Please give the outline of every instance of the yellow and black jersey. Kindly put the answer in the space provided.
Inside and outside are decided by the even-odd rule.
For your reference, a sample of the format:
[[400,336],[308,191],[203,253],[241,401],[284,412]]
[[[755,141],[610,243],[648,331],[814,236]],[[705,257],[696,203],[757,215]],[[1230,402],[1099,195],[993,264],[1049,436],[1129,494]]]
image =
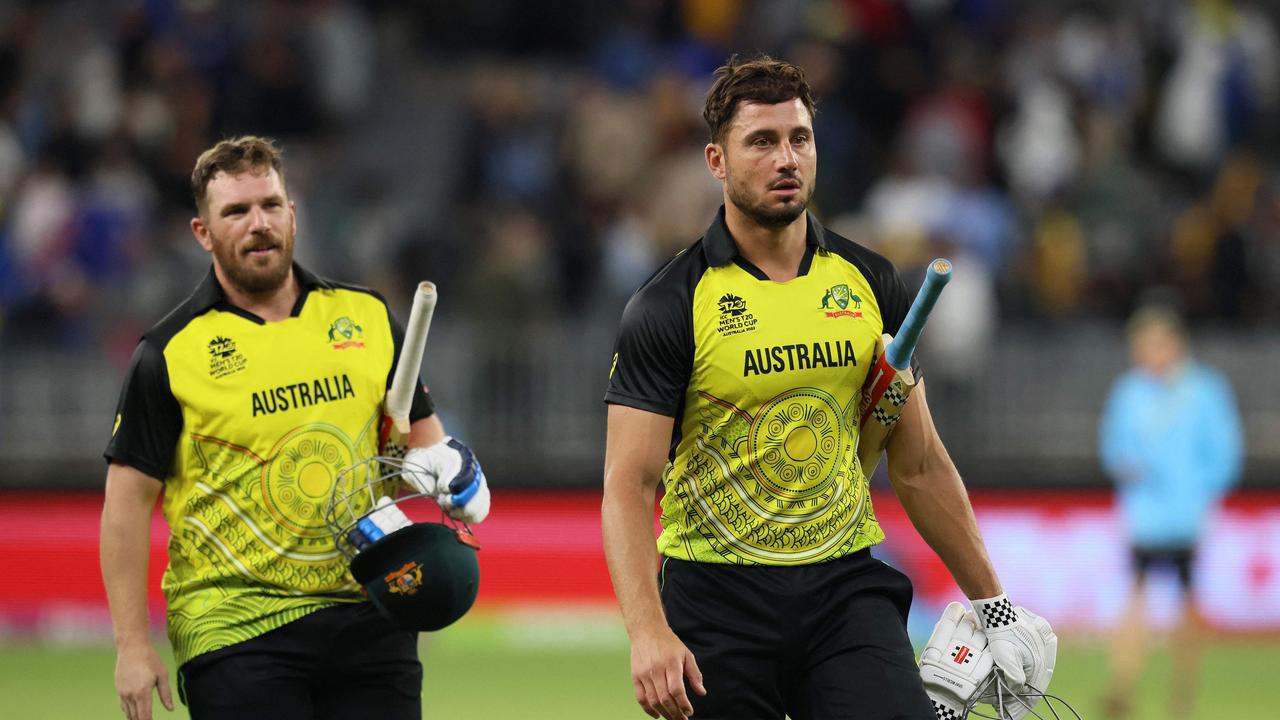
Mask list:
[[[328,282],[295,265],[293,270],[303,290],[289,318],[270,323],[228,303],[212,270],[193,295],[141,338],[121,393],[113,433],[104,456],[164,481],[163,511],[170,527],[169,562],[162,580],[168,611],[168,632],[179,664],[201,654],[255,637],[325,606],[362,599],[325,523],[324,512],[338,471],[376,453],[382,405],[404,335],[382,297],[370,290]],[[431,398],[420,385],[410,417],[416,420],[432,414]]]
[[776,283],[742,257],[724,221],[724,208],[701,240],[663,266],[631,299],[623,314],[605,401],[674,417],[671,458],[665,470],[659,552],[665,556],[703,562],[776,565],[806,564],[831,560],[880,542],[884,538],[872,509],[867,480],[857,460],[859,398],[876,339],[884,332],[896,333],[910,305],[907,290],[895,268],[881,256],[823,228],[812,214],[808,214],[807,246],[797,278]]

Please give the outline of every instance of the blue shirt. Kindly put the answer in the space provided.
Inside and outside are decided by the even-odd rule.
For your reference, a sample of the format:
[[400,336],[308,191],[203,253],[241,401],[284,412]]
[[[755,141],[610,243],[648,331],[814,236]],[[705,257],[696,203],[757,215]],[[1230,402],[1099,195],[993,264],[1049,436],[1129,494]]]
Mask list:
[[1116,482],[1121,515],[1135,546],[1185,546],[1194,544],[1222,496],[1239,479],[1244,451],[1241,425],[1230,385],[1217,371],[1189,361],[1164,378],[1133,368],[1119,377],[1111,389],[1100,427],[1100,448],[1103,467]]

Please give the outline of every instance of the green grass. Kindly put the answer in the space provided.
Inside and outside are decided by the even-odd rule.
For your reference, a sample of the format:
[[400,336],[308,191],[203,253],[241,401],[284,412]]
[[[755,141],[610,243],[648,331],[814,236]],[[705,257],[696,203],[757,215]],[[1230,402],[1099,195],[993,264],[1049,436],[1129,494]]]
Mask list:
[[[428,720],[466,717],[476,720],[601,720],[646,718],[632,702],[625,637],[611,614],[475,615],[442,633],[424,639],[422,653],[425,668],[424,715]],[[71,718],[78,720],[121,718],[112,684],[114,653],[108,646],[52,647],[30,643],[0,643],[0,711],[4,718]],[[1273,717],[1274,682],[1271,669],[1280,666],[1280,643],[1234,640],[1215,645],[1206,654],[1198,719]],[[1094,644],[1063,644],[1052,690],[1072,703],[1084,718],[1099,718],[1098,697],[1107,675],[1104,651]],[[1142,683],[1135,720],[1165,719],[1170,670],[1167,652],[1157,649]],[[157,718],[187,719],[182,707],[170,715],[157,705]]]

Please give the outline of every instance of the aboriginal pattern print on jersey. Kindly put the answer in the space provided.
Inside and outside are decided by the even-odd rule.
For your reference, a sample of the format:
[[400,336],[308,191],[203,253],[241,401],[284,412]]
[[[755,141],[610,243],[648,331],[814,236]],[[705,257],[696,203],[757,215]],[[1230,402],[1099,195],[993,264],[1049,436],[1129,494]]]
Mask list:
[[[325,606],[364,599],[324,520],[338,472],[376,453],[382,402],[402,334],[381,297],[369,291],[322,280],[294,266],[306,291],[291,317],[268,324],[227,304],[212,274],[191,299],[148,333],[138,347],[120,402],[117,427],[106,453],[109,460],[129,464],[164,482],[163,509],[170,530],[169,563],[162,580],[168,612],[167,630],[178,662],[261,635]],[[430,399],[422,392],[410,417],[419,418],[430,413]]]
[[888,261],[826,230],[810,215],[807,248],[798,278],[775,283],[740,257],[720,217],[699,242],[662,268],[633,298],[624,312],[606,401],[671,416],[675,422],[671,451],[665,472],[659,550],[665,556],[704,562],[781,565],[806,564],[838,558],[883,540],[857,454],[859,394],[876,340],[882,332],[894,332],[906,310],[906,289]]
[[698,412],[702,433],[694,439],[682,478],[668,483],[691,526],[696,528],[707,547],[721,557],[770,564],[814,562],[857,544],[861,535],[863,546],[876,540],[864,481],[846,462],[856,443],[855,411],[841,406],[833,395],[819,388],[798,388],[771,399],[755,416],[705,392]]

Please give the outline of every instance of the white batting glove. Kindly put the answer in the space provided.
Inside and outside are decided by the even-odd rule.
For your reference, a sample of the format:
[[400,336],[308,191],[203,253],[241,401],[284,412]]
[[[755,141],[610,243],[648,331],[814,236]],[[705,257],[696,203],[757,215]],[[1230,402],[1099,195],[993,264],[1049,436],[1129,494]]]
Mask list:
[[939,720],[961,720],[967,716],[966,708],[993,671],[993,660],[988,648],[988,639],[979,628],[972,614],[968,614],[960,603],[952,602],[945,609],[921,655],[920,670],[924,686]]
[[1021,621],[1030,625],[1045,643],[1045,662],[1038,670],[1027,674],[1025,689],[1023,693],[997,693],[994,684],[980,697],[980,701],[989,704],[996,710],[999,717],[1011,720],[1021,720],[1028,715],[1033,713],[1043,694],[1047,692],[1056,663],[1057,639],[1047,621],[1022,607],[1015,608]]
[[[976,619],[987,635],[989,648],[995,665],[1012,693],[1019,696],[1047,691],[1056,661],[1057,639],[1047,621],[1021,607],[1013,607],[1004,594],[993,598],[972,601]],[[1002,709],[1011,720],[1018,720],[1030,712],[1039,698],[1028,698],[1027,702],[1008,704]],[[994,700],[994,696],[983,696],[983,702]]]
[[479,523],[488,516],[491,501],[489,488],[481,466],[470,448],[449,435],[431,447],[408,449],[404,459],[404,477],[417,491],[434,497],[439,505],[452,517],[467,523]]

